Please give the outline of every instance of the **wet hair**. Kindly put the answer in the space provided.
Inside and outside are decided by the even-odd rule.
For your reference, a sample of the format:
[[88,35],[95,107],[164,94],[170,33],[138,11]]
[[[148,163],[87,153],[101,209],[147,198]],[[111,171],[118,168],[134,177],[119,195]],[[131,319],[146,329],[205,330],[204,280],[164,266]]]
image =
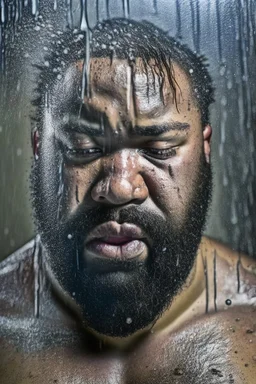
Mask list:
[[176,90],[178,86],[175,80],[173,69],[173,63],[178,64],[185,72],[189,80],[193,100],[201,115],[201,120],[203,128],[209,121],[209,106],[214,100],[214,91],[211,78],[207,69],[208,65],[204,56],[199,56],[190,50],[187,46],[182,44],[162,30],[151,23],[144,21],[140,22],[119,18],[104,21],[97,24],[92,30],[87,32],[90,36],[90,50],[86,49],[86,33],[82,33],[76,30],[72,31],[68,30],[53,40],[49,55],[46,57],[44,65],[39,67],[40,71],[37,89],[37,96],[33,103],[36,107],[36,120],[41,120],[42,116],[42,108],[45,104],[45,96],[57,79],[61,79],[62,74],[70,64],[85,58],[87,50],[90,56],[101,58],[109,57],[112,61],[114,58],[127,60],[132,69],[132,74],[134,74],[135,62],[136,58],[141,58],[147,77],[150,70],[154,80],[158,80],[161,89],[166,74],[173,93],[175,102],[177,107]]

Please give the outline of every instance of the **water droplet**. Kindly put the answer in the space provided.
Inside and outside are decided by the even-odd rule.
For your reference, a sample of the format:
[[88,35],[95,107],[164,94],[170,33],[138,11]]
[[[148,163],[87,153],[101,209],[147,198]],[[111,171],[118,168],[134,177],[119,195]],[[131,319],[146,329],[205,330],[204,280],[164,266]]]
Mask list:
[[4,230],[4,234],[6,237],[9,233],[9,228],[5,228]]
[[183,371],[183,370],[179,368],[175,368],[173,372],[174,375],[177,376],[182,376],[184,372]]
[[15,246],[15,242],[12,238],[10,241],[10,246],[13,247]]
[[68,234],[67,238],[70,239],[72,239],[73,235],[72,237],[72,234]]
[[126,321],[127,324],[131,324],[132,323],[132,319],[131,318],[127,318]]
[[220,370],[213,368],[211,370],[212,375],[215,375],[219,377],[223,377],[223,375]]

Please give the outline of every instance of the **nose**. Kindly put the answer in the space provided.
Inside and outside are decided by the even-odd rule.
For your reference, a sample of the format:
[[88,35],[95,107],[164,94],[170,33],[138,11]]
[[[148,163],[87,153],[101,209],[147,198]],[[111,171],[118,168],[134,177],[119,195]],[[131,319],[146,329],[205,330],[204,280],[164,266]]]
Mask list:
[[132,203],[141,204],[148,196],[148,189],[141,173],[138,156],[133,154],[128,150],[123,150],[116,153],[104,161],[103,177],[93,186],[91,193],[92,199],[98,203],[117,205]]

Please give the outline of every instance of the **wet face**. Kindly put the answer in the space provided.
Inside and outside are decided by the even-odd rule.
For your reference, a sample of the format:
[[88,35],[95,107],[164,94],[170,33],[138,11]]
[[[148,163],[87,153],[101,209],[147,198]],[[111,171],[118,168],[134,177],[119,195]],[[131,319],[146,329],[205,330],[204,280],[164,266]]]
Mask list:
[[88,326],[101,333],[116,336],[125,336],[145,327],[158,318],[171,302],[190,274],[200,240],[207,210],[211,188],[211,175],[209,163],[211,127],[202,127],[200,113],[194,101],[188,79],[178,64],[173,67],[177,87],[176,104],[167,77],[159,80],[157,67],[151,66],[146,73],[141,60],[137,59],[134,73],[125,60],[111,60],[104,58],[93,58],[90,63],[90,88],[81,101],[82,63],[77,63],[70,66],[63,77],[48,96],[48,106],[45,111],[42,131],[40,135],[40,152],[32,173],[35,211],[42,242],[47,252],[47,260],[53,274],[62,288],[79,305]]

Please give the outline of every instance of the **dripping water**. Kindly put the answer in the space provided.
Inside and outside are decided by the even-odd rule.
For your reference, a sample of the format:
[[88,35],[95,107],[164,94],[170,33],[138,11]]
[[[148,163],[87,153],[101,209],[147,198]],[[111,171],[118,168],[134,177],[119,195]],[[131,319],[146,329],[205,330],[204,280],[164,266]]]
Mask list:
[[1,71],[5,72],[4,71],[5,67],[4,62],[5,64],[5,59],[4,42],[4,29],[0,24],[0,67]]
[[223,57],[222,52],[223,51],[222,46],[222,35],[221,22],[220,9],[219,0],[215,0],[216,8],[216,15],[217,33],[218,49],[219,59],[221,63],[223,61]]
[[215,312],[217,312],[217,277],[216,260],[216,250],[214,250],[213,267],[214,274],[213,278],[214,288],[214,304]]
[[96,19],[98,23],[100,21],[99,6],[99,0],[96,0]]
[[40,242],[40,237],[41,236],[37,235],[35,241],[33,253],[33,259],[34,279],[34,315],[37,319],[38,318],[40,313],[40,255],[41,251]]
[[81,30],[85,32],[85,57],[83,65],[82,82],[82,92],[81,97],[82,101],[81,108],[83,103],[85,93],[89,99],[90,95],[90,90],[89,77],[90,73],[89,73],[90,51],[90,30],[88,21],[87,4],[87,2],[85,5],[85,0],[82,0],[82,13],[80,26]]
[[124,18],[129,18],[130,16],[130,7],[129,0],[123,0],[123,12]]
[[72,28],[73,24],[72,6],[72,0],[67,0],[67,22],[69,27]]
[[32,0],[32,14],[37,17],[38,15],[38,6],[39,0]]
[[5,22],[5,7],[4,0],[1,0],[1,23],[4,24]]
[[238,256],[238,258],[236,266],[237,280],[237,293],[240,293],[240,272],[241,256],[239,251]]
[[179,265],[179,255],[178,253],[176,263],[176,267],[180,266]]
[[174,178],[173,170],[171,164],[168,165],[168,170],[171,177],[172,178]]
[[207,261],[206,257],[203,257],[203,263],[204,269],[205,281],[206,297],[206,302],[205,313],[208,313],[209,307],[209,285],[208,276]]
[[127,74],[126,78],[127,80],[126,94],[127,96],[126,105],[127,103],[127,112],[129,112],[130,108],[131,94],[131,80],[132,82],[131,77],[132,73],[131,72],[131,66],[128,66],[126,70]]
[[79,254],[79,252],[77,246],[76,248],[76,267],[79,272],[80,269]]
[[78,189],[78,185],[76,185],[75,193],[77,205],[78,204],[80,203],[79,198]]
[[196,52],[199,53],[200,51],[200,22],[199,5],[198,0],[190,0],[190,4],[192,20],[192,21],[193,41]]
[[59,220],[60,220],[61,206],[64,189],[63,174],[64,162],[62,159],[61,162],[59,166],[58,175],[58,182],[59,184],[57,196],[58,201],[57,218]]
[[153,0],[153,6],[154,14],[157,15],[158,13],[158,7],[157,0]]
[[178,0],[176,0],[176,31],[177,29],[176,36],[177,38],[181,38],[181,18],[180,1]]
[[106,0],[106,7],[107,19],[111,18],[110,17],[109,1],[110,0]]

